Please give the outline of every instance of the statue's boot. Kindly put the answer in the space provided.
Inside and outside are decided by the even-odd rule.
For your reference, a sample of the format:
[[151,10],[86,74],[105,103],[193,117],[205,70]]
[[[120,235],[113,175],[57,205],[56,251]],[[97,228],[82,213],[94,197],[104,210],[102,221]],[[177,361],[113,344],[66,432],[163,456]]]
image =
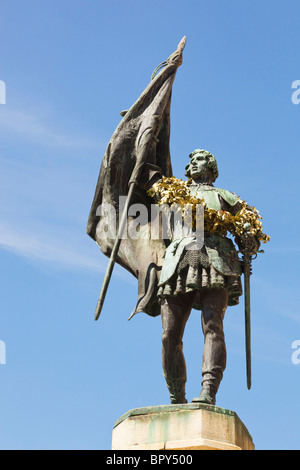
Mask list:
[[193,399],[192,402],[195,403],[202,403],[211,405],[215,405],[216,403],[216,392],[217,394],[216,388],[208,385],[207,385],[202,388],[202,389],[199,397]]
[[187,403],[187,401],[185,391],[185,382],[180,381],[176,381],[168,380],[167,378],[166,382],[169,390],[170,396],[171,404],[182,404]]
[[[202,377],[203,375],[202,384],[202,389],[199,397],[193,399],[192,402],[205,403],[211,405],[216,405],[216,396],[223,376],[224,364],[220,364],[210,362],[210,367],[205,369],[203,366],[203,370]],[[210,360],[214,359],[213,355],[211,355]]]

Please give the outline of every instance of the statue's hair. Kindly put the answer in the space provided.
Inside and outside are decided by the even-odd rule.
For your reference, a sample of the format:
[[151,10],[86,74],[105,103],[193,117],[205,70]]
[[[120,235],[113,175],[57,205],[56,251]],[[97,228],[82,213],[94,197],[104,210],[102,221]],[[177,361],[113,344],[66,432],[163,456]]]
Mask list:
[[[209,152],[205,150],[201,149],[195,149],[189,156],[189,158],[191,158],[196,154],[201,154],[208,157],[208,167],[211,171],[213,175],[214,181],[218,178],[219,174],[217,164],[216,158]],[[190,177],[190,163],[185,167],[186,173],[185,171],[185,176]]]

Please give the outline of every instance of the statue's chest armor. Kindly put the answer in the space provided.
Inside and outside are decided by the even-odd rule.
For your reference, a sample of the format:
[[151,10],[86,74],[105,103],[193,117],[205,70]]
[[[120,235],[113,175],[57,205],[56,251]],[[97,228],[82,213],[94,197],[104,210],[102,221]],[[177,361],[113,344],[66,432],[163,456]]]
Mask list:
[[196,186],[190,186],[189,190],[192,195],[197,197],[200,199],[204,199],[206,206],[211,209],[218,210],[222,210],[221,202],[220,199],[218,191],[216,189],[209,186],[208,187],[204,186],[198,186],[194,185]]

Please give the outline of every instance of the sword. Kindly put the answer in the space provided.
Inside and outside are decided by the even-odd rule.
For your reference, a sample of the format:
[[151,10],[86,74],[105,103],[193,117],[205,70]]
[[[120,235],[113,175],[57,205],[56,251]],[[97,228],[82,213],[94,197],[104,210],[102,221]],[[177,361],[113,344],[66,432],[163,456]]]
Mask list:
[[250,275],[252,274],[251,267],[252,256],[246,251],[243,255],[244,273],[244,288],[245,310],[245,335],[246,357],[246,363],[247,383],[247,387],[249,391],[251,388],[251,321],[250,314],[251,316],[250,303]]

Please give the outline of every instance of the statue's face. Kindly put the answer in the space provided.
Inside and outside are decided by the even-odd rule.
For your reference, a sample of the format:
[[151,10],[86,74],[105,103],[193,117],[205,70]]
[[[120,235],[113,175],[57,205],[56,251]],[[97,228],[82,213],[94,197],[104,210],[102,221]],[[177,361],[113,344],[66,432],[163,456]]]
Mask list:
[[208,155],[205,155],[201,153],[198,153],[191,157],[189,171],[190,169],[190,175],[192,179],[196,179],[199,178],[205,173],[209,170],[209,159]]

